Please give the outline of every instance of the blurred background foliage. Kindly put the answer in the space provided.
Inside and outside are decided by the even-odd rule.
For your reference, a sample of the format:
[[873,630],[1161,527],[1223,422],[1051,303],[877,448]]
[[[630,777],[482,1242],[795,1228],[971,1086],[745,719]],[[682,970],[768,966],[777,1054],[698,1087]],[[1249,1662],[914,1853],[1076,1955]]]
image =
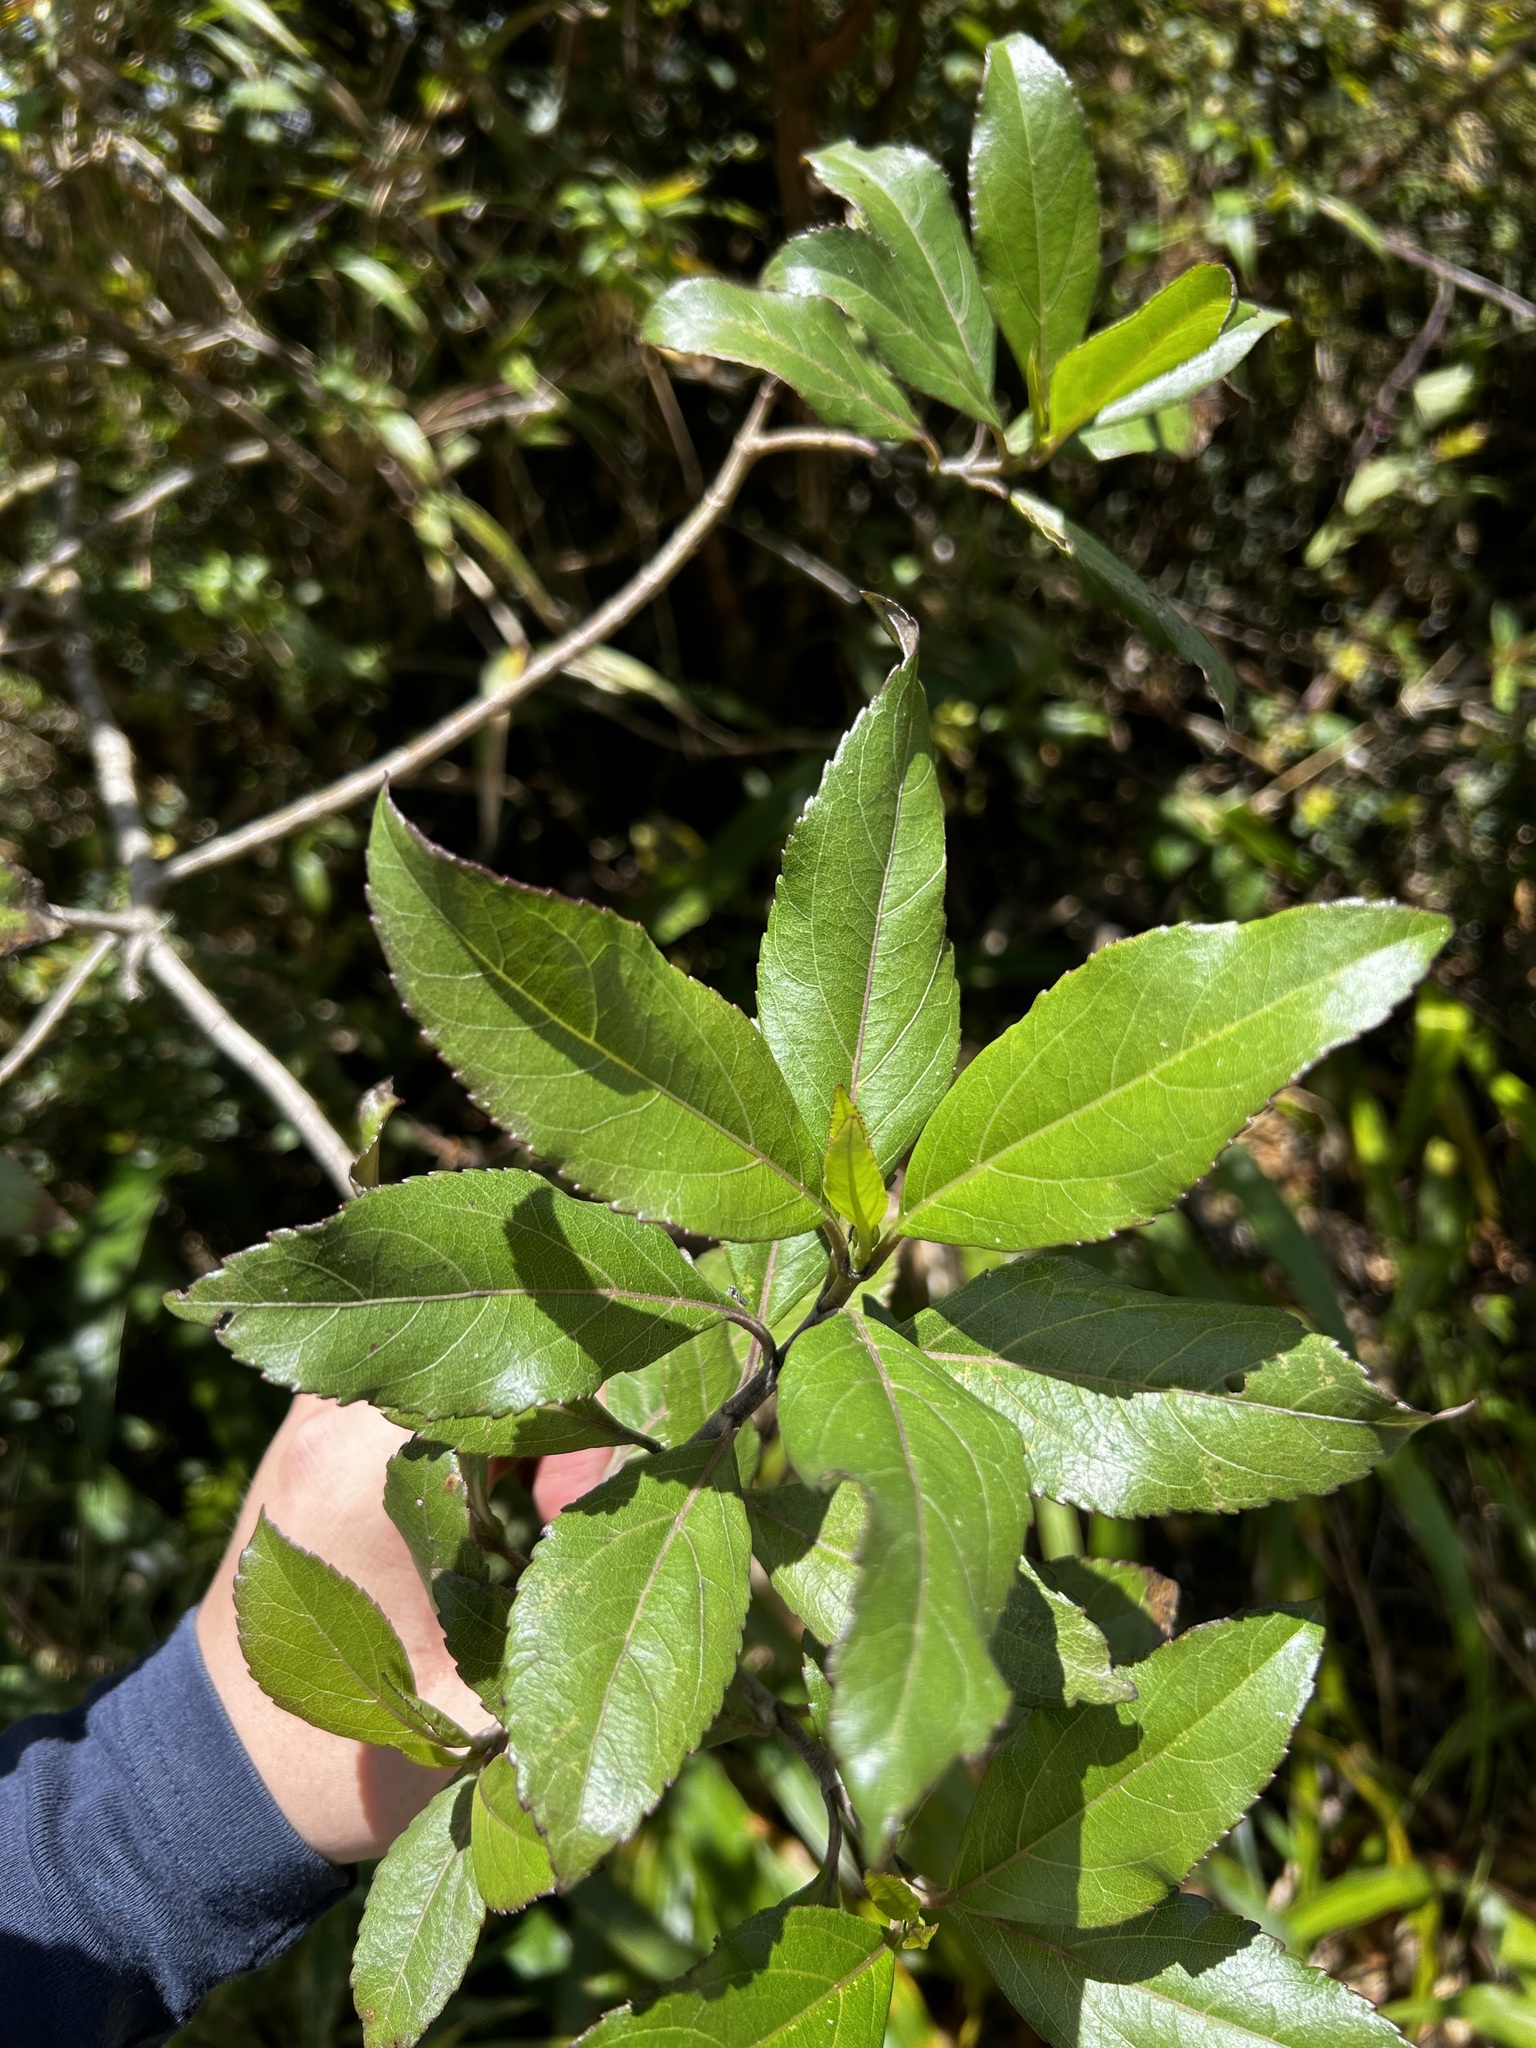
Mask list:
[[[1275,1598],[1326,1601],[1332,1646],[1292,1764],[1200,1875],[1206,1889],[1383,2002],[1421,2040],[1536,2044],[1536,1418],[1536,1251],[1536,431],[1536,32],[1527,6],[1443,0],[580,0],[509,8],[467,0],[15,0],[0,7],[0,581],[0,838],[63,905],[120,902],[41,564],[73,537],[106,688],[137,749],[160,854],[249,820],[408,736],[498,672],[509,610],[535,640],[583,614],[651,553],[719,459],[746,397],[726,370],[692,382],[635,343],[644,307],[679,273],[753,275],[787,230],[831,214],[800,154],[829,136],[920,141],[960,177],[986,40],[1025,27],[1073,72],[1099,149],[1108,254],[1101,312],[1123,310],[1199,255],[1229,261],[1248,294],[1291,315],[1201,413],[1189,451],[1051,470],[1051,489],[1222,643],[1246,685],[1242,718],[1228,735],[1190,673],[1085,606],[1058,561],[1002,508],[903,466],[807,455],[757,469],[723,530],[620,638],[626,660],[550,686],[406,790],[406,808],[443,843],[642,919],[677,961],[750,1007],[756,941],[783,833],[890,654],[857,591],[894,594],[917,613],[951,829],[950,913],[975,1045],[1099,942],[1170,918],[1249,917],[1297,900],[1380,892],[1453,913],[1458,935],[1414,1012],[1288,1091],[1185,1206],[1103,1255],[1164,1290],[1287,1302],[1422,1407],[1466,1410],[1347,1494],[1243,1516],[1086,1527],[1095,1554],[1144,1557],[1179,1584],[1184,1622]],[[1,1098],[0,1710],[57,1705],[161,1636],[198,1592],[278,1411],[278,1398],[157,1302],[221,1255],[333,1205],[298,1138],[153,988],[139,998],[109,969]],[[786,1751],[705,1751],[637,1842],[573,1895],[492,1932],[434,2042],[556,2039],[705,1950],[718,1930],[803,1881],[820,1808]],[[390,1074],[406,1106],[385,1132],[384,1176],[511,1157],[398,1011],[366,919],[357,814],[188,881],[170,901],[198,971],[350,1130],[361,1091]],[[351,2042],[348,1905],[273,1969],[218,1993],[184,2039],[226,2047]],[[896,2047],[1030,2039],[947,1937],[898,1971]],[[3,1027],[14,1037],[85,948],[72,937],[7,962]],[[963,1277],[954,1253],[917,1246],[897,1283],[912,1302]],[[766,1619],[754,1656],[793,1659]],[[60,511],[75,465],[81,525]]]

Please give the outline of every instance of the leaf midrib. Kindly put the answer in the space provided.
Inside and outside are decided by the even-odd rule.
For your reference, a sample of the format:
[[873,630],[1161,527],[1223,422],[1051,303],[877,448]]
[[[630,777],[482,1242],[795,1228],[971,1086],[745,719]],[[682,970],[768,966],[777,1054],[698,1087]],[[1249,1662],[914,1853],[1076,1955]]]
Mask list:
[[[1401,936],[1387,944],[1375,946],[1316,981],[1295,985],[1278,997],[1198,1039],[1187,1042],[1167,1058],[1147,1067],[1087,1102],[1076,1104],[1049,1122],[1041,1124],[988,1156],[976,1160],[949,1180],[924,1193],[910,1215],[914,1219],[978,1175],[999,1169],[1004,1158],[1044,1139],[1076,1119],[1101,1109],[1180,1063],[1240,1033],[1302,996],[1313,995],[1357,969],[1375,954],[1394,951],[1406,941]],[[1047,1046],[1034,1048],[1024,1073],[1043,1056]],[[1072,1025],[1065,1020],[1047,1044],[1054,1044]],[[1077,1180],[1116,1179],[1117,1175],[1077,1175]],[[1022,1082],[1023,1074],[1015,1078],[1006,1093],[1011,1095]],[[991,1112],[994,1118],[1000,1113],[1001,1103]],[[1062,1176],[1051,1175],[1053,1185]]]
[[851,1063],[849,1096],[856,1108],[876,969],[883,935],[886,902],[896,861],[896,851],[906,800],[906,770],[911,764],[909,719],[908,759],[897,779],[892,817],[882,864],[881,882],[865,969],[864,988]]
[[231,1314],[255,1310],[269,1310],[278,1313],[309,1309],[336,1312],[394,1307],[419,1307],[442,1303],[510,1299],[552,1300],[557,1299],[598,1299],[651,1306],[702,1309],[723,1320],[723,1313],[695,1296],[649,1294],[617,1288],[512,1288],[488,1287],[438,1293],[356,1297],[334,1300],[316,1298],[279,1302],[264,1298],[212,1302],[208,1305]]
[[[1048,1831],[991,1865],[950,1894],[956,1902],[980,1884],[990,1882],[1019,1863],[1029,1861],[1046,1841],[1073,1823],[1083,1821],[1101,1802],[1124,1791],[1141,1773],[1162,1763],[1176,1746],[1217,1715],[1227,1711],[1298,1639],[1294,1631],[1259,1663],[1244,1674],[1239,1684],[1200,1714],[1181,1723],[1173,1737],[1160,1748],[1135,1762],[1127,1771],[1106,1783],[1094,1796],[1054,1821]],[[1076,1868],[1081,1876],[1084,1868],[1080,1861]]]
[[[865,1973],[874,1966],[887,1951],[883,1943],[869,1951],[846,1975],[823,1989],[807,2004],[776,2025],[771,2032],[757,2036],[745,2048],[767,2048],[816,2014],[819,2008],[830,2000],[839,1997]],[[759,1972],[742,1972],[741,1981],[748,1981]],[[732,1980],[727,1979],[721,1989],[730,1989]],[[708,1990],[715,1991],[716,1985],[709,1985]]]

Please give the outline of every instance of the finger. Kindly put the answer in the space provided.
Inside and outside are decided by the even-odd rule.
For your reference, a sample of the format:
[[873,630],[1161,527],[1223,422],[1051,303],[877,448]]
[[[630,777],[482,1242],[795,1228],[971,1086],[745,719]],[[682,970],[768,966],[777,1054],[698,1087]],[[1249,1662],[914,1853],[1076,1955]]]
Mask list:
[[604,1447],[543,1457],[532,1486],[532,1497],[542,1521],[548,1523],[565,1507],[598,1485],[608,1475],[615,1453]]

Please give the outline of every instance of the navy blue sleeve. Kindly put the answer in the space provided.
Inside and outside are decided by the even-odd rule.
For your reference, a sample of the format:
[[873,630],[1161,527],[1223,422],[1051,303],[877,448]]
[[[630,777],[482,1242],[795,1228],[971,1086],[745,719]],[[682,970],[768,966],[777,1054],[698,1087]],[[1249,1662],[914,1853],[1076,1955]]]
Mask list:
[[159,1651],[67,1714],[30,1717],[0,1736],[0,2035],[9,2048],[150,2048],[180,2026],[215,1983],[275,1957],[348,1887],[349,1880],[304,1843],[279,1810],[248,1757],[206,1675],[189,1614]]

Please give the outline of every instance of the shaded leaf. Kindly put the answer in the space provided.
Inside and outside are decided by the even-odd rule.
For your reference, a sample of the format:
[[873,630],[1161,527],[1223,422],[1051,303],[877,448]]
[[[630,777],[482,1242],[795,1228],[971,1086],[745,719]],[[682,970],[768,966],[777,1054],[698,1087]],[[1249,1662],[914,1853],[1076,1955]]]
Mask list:
[[501,1168],[432,1175],[366,1191],[330,1220],[274,1236],[205,1276],[168,1305],[184,1319],[213,1325],[229,1350],[279,1384],[349,1400],[362,1397],[420,1418],[426,1434],[440,1433],[431,1418],[514,1411],[591,1394],[608,1374],[638,1368],[720,1319],[721,1297],[662,1231],[561,1194],[535,1174]]
[[1152,1653],[1172,1636],[1181,1592],[1177,1582],[1140,1563],[1084,1557],[1042,1561],[1036,1568],[1043,1581],[1072,1600],[1103,1634],[1115,1665],[1135,1663]]
[[1138,1517],[1177,1510],[1222,1512],[1329,1490],[1357,1479],[1399,1448],[1428,1419],[1377,1390],[1353,1359],[1282,1311],[1150,1294],[1073,1259],[1039,1256],[997,1268],[918,1315],[911,1329],[914,1341],[968,1390],[1019,1427],[1033,1484],[1045,1494],[1113,1515]]
[[636,1441],[635,1434],[596,1400],[581,1398],[526,1410],[502,1417],[469,1416],[426,1417],[410,1410],[385,1409],[390,1419],[401,1426],[469,1453],[511,1458],[537,1457]]
[[762,1029],[816,1143],[826,1145],[834,1090],[841,1084],[859,1109],[881,1170],[890,1170],[949,1086],[958,1044],[958,989],[942,920],[945,871],[942,801],[933,764],[924,697],[917,670],[917,628],[893,606],[887,613],[904,659],[845,736],[787,846],[759,960],[758,997]]
[[471,1825],[471,1847],[476,1884],[487,1909],[511,1914],[555,1886],[546,1848],[531,1817],[518,1801],[515,1767],[504,1753],[490,1760],[475,1780]]
[[1057,361],[1049,386],[1048,430],[1052,441],[1061,441],[1113,403],[1166,372],[1179,368],[1213,344],[1221,332],[1233,304],[1234,289],[1230,273],[1220,264],[1199,264],[1180,275],[1127,317],[1093,334]]
[[823,299],[756,290],[722,280],[699,278],[675,284],[653,305],[641,329],[642,339],[660,348],[736,361],[781,378],[802,396],[821,420],[878,440],[921,440],[923,433],[904,395],[885,369],[855,346],[843,315]]
[[1205,1900],[1181,1894],[1131,1922],[1093,1932],[1030,1929],[965,1911],[953,1916],[981,1953],[1000,1988],[1041,2037],[1058,2048],[1187,2048],[1195,2039],[1208,2048],[1389,2048],[1403,2038],[1364,1998],[1298,1960],[1247,1922],[1218,1912]]
[[541,1539],[519,1584],[507,1644],[503,1718],[518,1765],[520,1796],[540,1825],[561,1883],[575,1882],[652,1808],[715,1715],[735,1665],[748,1598],[749,1534],[729,1436],[632,1463],[563,1511]]
[[1096,461],[1110,461],[1130,454],[1165,453],[1183,461],[1199,452],[1203,444],[1202,431],[1192,405],[1187,401],[1174,404],[1144,416],[1138,415],[1108,426],[1089,425],[1081,429],[1072,444],[1083,449]]
[[450,1571],[441,1571],[432,1582],[432,1595],[449,1653],[462,1679],[481,1699],[493,1715],[499,1710],[501,1673],[513,1591],[510,1585],[492,1583]]
[[366,2048],[412,2048],[461,1982],[475,1948],[485,1914],[469,1855],[471,1785],[458,1781],[439,1792],[390,1847],[371,1881],[353,1960],[352,1983]]
[[828,1142],[823,1168],[824,1193],[836,1211],[853,1225],[859,1262],[871,1253],[878,1240],[887,1204],[887,1190],[862,1117],[840,1083],[834,1091]]
[[544,1157],[621,1208],[662,1218],[705,1234],[752,1239],[793,1234],[817,1221],[819,1155],[759,1034],[734,1006],[669,965],[644,931],[604,910],[504,880],[440,852],[407,825],[386,794],[378,804],[369,850],[371,900],[386,953],[406,1004],[490,1114]]
[[447,1716],[418,1697],[408,1657],[390,1622],[363,1590],[319,1558],[291,1543],[263,1514],[240,1560],[234,1594],[241,1646],[253,1676],[275,1703],[315,1726],[344,1737],[397,1748],[417,1762],[435,1764],[452,1761],[444,1746],[464,1747],[470,1738]]
[[971,208],[978,265],[994,315],[1028,381],[1032,404],[1041,412],[1054,365],[1085,333],[1096,290],[1099,264],[1099,222],[1096,180],[1087,126],[1067,76],[1039,44],[1022,33],[990,43],[972,136],[970,166]]
[[604,1400],[615,1416],[634,1430],[671,1447],[686,1442],[735,1389],[741,1379],[742,1367],[729,1326],[718,1324],[646,1368],[608,1381]]
[[1039,1924],[1104,1927],[1154,1905],[1239,1818],[1273,1774],[1310,1692],[1323,1634],[1316,1622],[1279,1612],[1208,1624],[1174,1639],[1135,1667],[1138,1698],[1130,1703],[1033,1712],[1006,1738],[983,1779],[957,1855],[951,1881],[954,1900],[968,1910]]
[[873,1863],[882,1861],[896,1828],[954,1759],[982,1750],[1007,1707],[1008,1695],[986,1646],[1013,1584],[1030,1508],[1017,1438],[998,1428],[998,1419],[892,1330],[849,1313],[820,1324],[800,1339],[779,1382],[779,1422],[791,1462],[804,1480],[824,1488],[845,1477],[857,1482],[870,1504],[869,1530],[851,1624],[834,1649],[833,1739]]
[[859,1486],[846,1481],[828,1494],[792,1481],[770,1489],[750,1492],[745,1496],[752,1536],[752,1550],[781,1598],[821,1641],[830,1645],[842,1639],[851,1624],[860,1555],[869,1515]]
[[1017,1578],[991,1638],[990,1651],[1010,1690],[1016,1707],[1104,1704],[1135,1698],[1136,1685],[1111,1669],[1111,1649],[1103,1634],[1069,1596],[1022,1558]]
[[895,1962],[881,1927],[844,1912],[815,1906],[786,1905],[757,1914],[723,1936],[706,1961],[641,2011],[624,2008],[608,2015],[582,2039],[582,2048],[628,2048],[628,2044],[650,2043],[663,2048],[814,2048],[882,2048]]
[[404,1539],[425,1585],[430,1589],[437,1573],[447,1571],[473,1579],[488,1578],[487,1558],[474,1538],[467,1487],[456,1451],[415,1438],[390,1457],[385,1473],[384,1500],[386,1511]]
[[1157,645],[1199,668],[1228,720],[1235,715],[1239,684],[1230,663],[1169,599],[1158,593],[1097,538],[1046,501],[1017,488],[1009,496],[1014,509],[1070,561],[1086,596],[1123,616]]
[[828,1270],[828,1248],[818,1231],[772,1242],[726,1247],[732,1277],[749,1310],[777,1333],[778,1326],[820,1285]]
[[919,1140],[906,1176],[903,1227],[913,1237],[1015,1249],[1102,1237],[1156,1214],[1206,1171],[1224,1144],[1273,1094],[1337,1045],[1380,1022],[1420,979],[1451,929],[1444,918],[1388,904],[1307,905],[1246,924],[1165,927],[1103,948],[1037,999],[1027,1016],[976,1057],[940,1106]]

